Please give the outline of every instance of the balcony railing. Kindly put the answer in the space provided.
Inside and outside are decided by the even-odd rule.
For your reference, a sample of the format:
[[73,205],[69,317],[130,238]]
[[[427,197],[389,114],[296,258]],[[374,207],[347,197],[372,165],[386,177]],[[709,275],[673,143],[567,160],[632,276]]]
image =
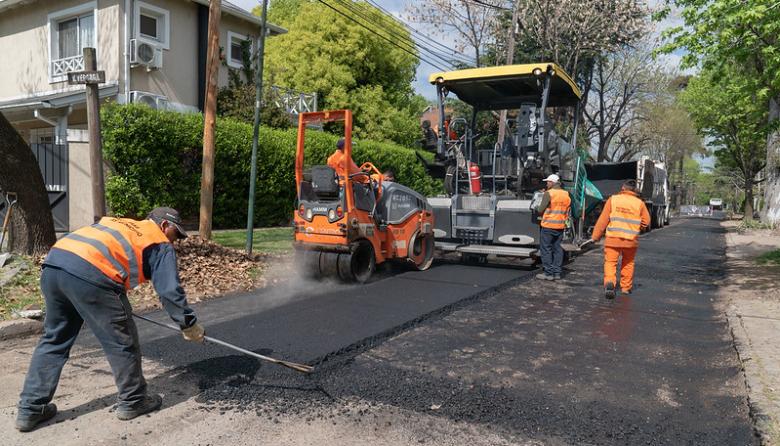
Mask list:
[[50,68],[51,77],[56,78],[66,76],[68,72],[81,71],[84,69],[84,65],[83,56],[79,55],[79,56],[68,57],[51,61]]

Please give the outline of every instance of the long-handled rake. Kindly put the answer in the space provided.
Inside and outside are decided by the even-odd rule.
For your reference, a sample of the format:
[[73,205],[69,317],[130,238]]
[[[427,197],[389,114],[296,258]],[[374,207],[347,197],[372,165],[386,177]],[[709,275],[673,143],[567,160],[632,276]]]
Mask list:
[[[220,340],[208,336],[204,336],[204,339],[209,342],[220,345],[233,350],[258,359],[287,367],[303,373],[311,373],[314,369],[312,366],[281,360],[259,354]],[[172,325],[161,323],[140,315],[132,314],[137,318],[161,327],[169,329],[178,332],[182,331],[179,328]]]

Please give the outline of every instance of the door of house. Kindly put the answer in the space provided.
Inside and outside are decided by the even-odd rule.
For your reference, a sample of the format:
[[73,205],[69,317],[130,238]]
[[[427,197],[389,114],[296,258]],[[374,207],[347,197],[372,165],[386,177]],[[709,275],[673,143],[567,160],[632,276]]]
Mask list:
[[32,143],[31,148],[37,159],[48,195],[56,232],[69,231],[68,193],[68,144],[56,144],[48,142]]

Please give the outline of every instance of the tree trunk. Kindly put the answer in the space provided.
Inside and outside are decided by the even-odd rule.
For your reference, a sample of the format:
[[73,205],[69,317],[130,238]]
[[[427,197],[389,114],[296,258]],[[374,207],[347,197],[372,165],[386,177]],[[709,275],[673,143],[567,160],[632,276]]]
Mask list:
[[745,202],[743,212],[744,212],[743,221],[753,221],[753,206],[754,196],[753,191],[754,181],[752,176],[746,175],[745,178],[744,188],[745,198]]
[[[766,183],[764,194],[764,208],[763,219],[768,223],[776,225],[780,222],[780,129],[775,129],[769,135],[767,139],[767,160],[765,170],[766,174]],[[770,124],[780,119],[780,97],[770,99],[769,116],[768,120]]]
[[13,235],[10,239],[10,251],[25,254],[40,254],[46,252],[56,240],[52,216],[44,181],[36,159],[30,148],[2,114],[0,112],[0,191],[17,193],[17,201],[11,215],[9,232]]

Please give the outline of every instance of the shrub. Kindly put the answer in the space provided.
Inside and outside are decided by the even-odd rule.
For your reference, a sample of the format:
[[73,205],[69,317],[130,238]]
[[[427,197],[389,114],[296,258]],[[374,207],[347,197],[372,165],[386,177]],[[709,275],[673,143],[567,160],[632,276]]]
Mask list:
[[[102,109],[104,156],[113,169],[107,182],[107,200],[114,213],[130,216],[143,216],[154,206],[171,206],[177,208],[186,219],[198,216],[201,168],[203,119],[200,114],[183,114],[152,109],[143,105],[124,105],[110,104]],[[246,217],[252,137],[252,125],[228,118],[217,119],[213,223],[216,228],[241,227],[246,224]],[[255,225],[262,226],[285,224],[289,221],[295,200],[294,161],[297,129],[280,130],[261,127],[259,136],[255,212]],[[394,169],[397,180],[428,196],[441,189],[440,183],[428,176],[413,150],[392,144],[369,141],[354,141],[353,157],[357,165],[370,159],[379,169]],[[307,130],[306,152],[307,164],[324,164],[327,157],[334,149],[338,136],[314,130]]]

